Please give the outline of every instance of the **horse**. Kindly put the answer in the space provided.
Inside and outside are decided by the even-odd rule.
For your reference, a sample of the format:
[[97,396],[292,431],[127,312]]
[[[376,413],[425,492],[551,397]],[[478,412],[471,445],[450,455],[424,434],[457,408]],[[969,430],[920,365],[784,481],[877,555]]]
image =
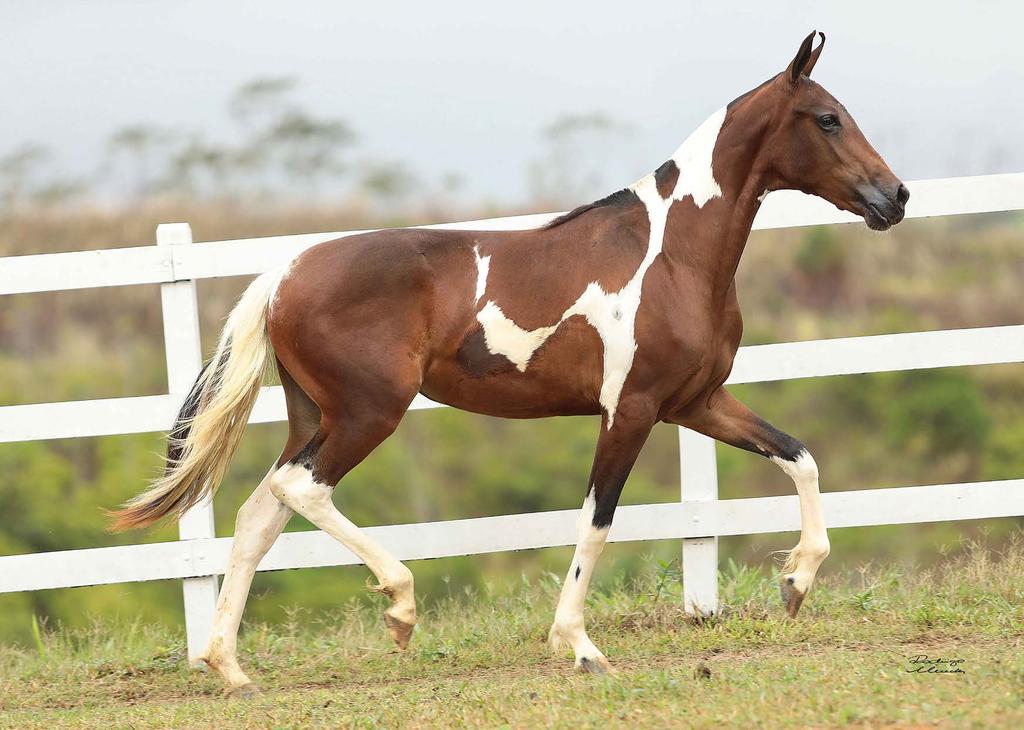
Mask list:
[[287,406],[288,437],[280,456],[238,513],[232,548],[204,661],[222,676],[227,695],[246,696],[259,691],[236,660],[237,632],[255,569],[295,512],[345,545],[366,564],[389,602],[383,620],[397,646],[405,650],[417,620],[411,571],[344,516],[331,501],[340,480],[394,431],[417,393],[466,411],[506,418],[601,415],[601,427],[577,528],[577,542],[548,637],[554,651],[572,650],[576,670],[603,674],[613,668],[585,631],[583,610],[586,592],[630,470],[655,423],[677,424],[772,460],[792,478],[799,496],[801,532],[781,571],[781,595],[788,615],[795,618],[830,547],[820,506],[817,463],[803,444],[753,413],[724,389],[743,331],[734,275],[761,201],[772,190],[795,189],[821,197],[881,231],[901,222],[910,193],[866,139],[845,107],[810,77],[826,39],[815,31],[806,37],[786,69],[709,116],[663,165],[634,184],[531,230],[495,232],[412,229],[378,231],[323,243],[304,251],[285,266],[254,279],[230,314],[216,349],[194,383],[170,434],[165,474],[113,513],[112,529],[138,528],[182,513],[215,491],[242,434],[271,358],[277,366]]

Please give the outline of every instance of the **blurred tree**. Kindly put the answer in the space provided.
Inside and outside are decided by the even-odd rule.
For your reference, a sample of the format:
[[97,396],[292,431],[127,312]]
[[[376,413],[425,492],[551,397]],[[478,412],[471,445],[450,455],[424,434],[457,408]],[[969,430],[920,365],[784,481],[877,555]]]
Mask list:
[[122,167],[127,167],[128,184],[126,186],[129,198],[137,204],[153,191],[156,180],[155,172],[159,154],[165,155],[175,136],[168,130],[144,123],[137,123],[122,128],[110,136],[107,143],[106,159],[101,169],[101,175],[111,177],[117,180]]
[[292,105],[288,97],[297,86],[297,81],[290,77],[266,77],[251,80],[245,83],[235,91],[229,102],[229,113],[234,120],[244,127],[255,129],[266,126],[279,117]]
[[182,148],[178,150],[171,160],[168,172],[164,179],[166,185],[172,189],[197,197],[201,196],[216,199],[224,199],[230,196],[233,168],[232,163],[233,155],[232,150],[207,142],[200,134],[193,134]]
[[293,99],[297,81],[288,77],[268,77],[248,81],[234,93],[229,103],[229,115],[242,129],[243,141],[232,150],[228,160],[232,168],[249,180],[249,190],[262,195],[283,180],[287,180],[289,191],[316,197],[324,180],[339,177],[347,171],[342,159],[343,151],[354,142],[354,134],[343,120],[320,118],[308,112]]
[[51,157],[49,150],[39,144],[27,143],[18,147],[0,159],[0,204],[6,210],[10,210],[25,202],[30,196],[36,184],[40,169]]
[[371,160],[362,163],[359,175],[358,184],[368,193],[386,204],[396,204],[406,197],[416,188],[419,183],[417,176],[403,162],[395,161],[375,161]]
[[528,169],[533,196],[547,204],[562,207],[582,203],[607,193],[603,173],[608,157],[608,150],[614,147],[614,143],[631,128],[600,111],[581,114],[568,114],[558,118],[541,132],[546,146],[540,159],[531,163]]
[[228,105],[229,116],[242,129],[244,140],[235,152],[234,161],[240,173],[247,181],[247,190],[258,197],[266,195],[274,183],[267,179],[270,151],[266,143],[266,128],[273,126],[291,105],[290,94],[297,86],[297,80],[289,77],[268,77],[254,79],[242,85],[232,96]]
[[354,136],[346,123],[340,120],[319,119],[298,108],[290,108],[272,123],[263,137],[264,143],[270,150],[270,157],[277,160],[291,184],[316,196],[321,182],[325,179],[339,176],[345,172],[345,166],[342,162],[342,151],[354,141]]

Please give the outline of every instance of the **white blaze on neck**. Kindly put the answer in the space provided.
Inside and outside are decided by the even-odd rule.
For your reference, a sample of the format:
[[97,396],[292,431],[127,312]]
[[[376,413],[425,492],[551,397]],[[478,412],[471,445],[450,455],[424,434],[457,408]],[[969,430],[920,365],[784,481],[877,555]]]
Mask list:
[[712,198],[721,196],[721,189],[714,177],[712,166],[715,145],[726,116],[727,108],[723,107],[708,118],[681,145],[671,157],[680,172],[672,196],[673,200],[680,200],[688,195],[692,197],[694,203],[699,209]]
[[[678,149],[672,158],[680,172],[670,198],[661,198],[654,175],[649,175],[630,186],[647,210],[650,226],[647,250],[635,273],[622,288],[614,292],[605,292],[598,282],[589,283],[575,302],[551,325],[527,331],[508,318],[493,300],[489,300],[477,314],[490,353],[505,355],[522,373],[526,370],[533,355],[566,319],[580,314],[596,330],[603,343],[603,377],[599,400],[608,417],[607,428],[612,428],[619,399],[626,379],[631,369],[636,351],[635,322],[641,300],[643,280],[648,270],[662,249],[669,208],[673,202],[690,195],[698,209],[715,197],[721,197],[721,188],[713,176],[712,161],[715,144],[727,110],[723,107],[702,124]],[[477,248],[477,302],[485,291],[490,257],[481,258]]]

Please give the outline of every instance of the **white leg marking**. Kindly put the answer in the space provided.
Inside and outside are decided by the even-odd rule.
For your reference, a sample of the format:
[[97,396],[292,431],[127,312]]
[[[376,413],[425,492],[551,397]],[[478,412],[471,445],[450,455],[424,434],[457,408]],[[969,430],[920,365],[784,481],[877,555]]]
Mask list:
[[801,517],[801,536],[798,544],[791,553],[782,571],[794,579],[794,586],[803,593],[809,590],[818,569],[829,553],[830,547],[820,502],[818,468],[811,454],[805,449],[798,454],[795,460],[789,461],[774,456],[771,460],[781,467],[794,481],[799,497]]
[[[721,196],[721,190],[713,175],[712,162],[714,147],[726,113],[724,107],[706,120],[678,149],[672,158],[679,169],[679,176],[672,195],[666,200],[659,195],[654,175],[649,175],[629,187],[646,206],[650,225],[650,231],[647,251],[636,272],[623,288],[615,292],[605,292],[597,282],[590,282],[579,297],[554,324],[533,330],[524,330],[506,316],[492,299],[476,315],[484,330],[485,341],[490,353],[504,355],[523,373],[526,369],[533,355],[565,320],[581,314],[597,332],[603,343],[603,376],[600,401],[608,416],[607,429],[612,428],[619,398],[626,379],[631,369],[637,345],[635,338],[635,322],[641,299],[643,279],[656,258],[661,252],[669,208],[674,201],[690,196],[699,209],[712,198]],[[490,257],[482,258],[476,250],[478,271],[477,302],[482,297],[481,276],[485,280]]]
[[407,624],[415,624],[415,604],[413,592],[413,577],[411,571],[338,511],[331,498],[333,487],[314,481],[311,471],[297,464],[288,463],[281,467],[272,477],[270,489],[277,498],[344,545],[364,562],[380,583],[379,590],[387,595],[394,602],[386,614]]
[[563,585],[549,637],[550,643],[555,650],[560,650],[566,646],[572,647],[578,668],[584,659],[605,665],[604,656],[590,640],[585,630],[583,613],[587,590],[596,562],[602,551],[610,528],[595,528],[592,523],[595,507],[594,491],[592,487],[583,504],[577,525],[577,544],[573,559]]
[[237,634],[254,573],[258,564],[285,527],[292,512],[271,493],[269,487],[272,469],[238,512],[230,557],[218,598],[215,618],[208,645],[203,655],[208,664],[219,672],[230,688],[240,687],[251,682],[237,663]]

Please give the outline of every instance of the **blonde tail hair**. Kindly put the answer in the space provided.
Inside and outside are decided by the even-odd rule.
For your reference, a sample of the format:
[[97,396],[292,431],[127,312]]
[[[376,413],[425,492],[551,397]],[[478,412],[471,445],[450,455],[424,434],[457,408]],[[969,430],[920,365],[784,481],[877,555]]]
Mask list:
[[111,512],[111,530],[116,531],[147,526],[169,516],[180,516],[202,499],[216,491],[241,438],[261,386],[271,351],[266,329],[269,302],[282,272],[276,271],[263,274],[252,282],[228,317],[215,353],[201,371],[181,409],[169,437],[165,472],[162,477],[155,479],[147,490],[126,502],[117,510]]

